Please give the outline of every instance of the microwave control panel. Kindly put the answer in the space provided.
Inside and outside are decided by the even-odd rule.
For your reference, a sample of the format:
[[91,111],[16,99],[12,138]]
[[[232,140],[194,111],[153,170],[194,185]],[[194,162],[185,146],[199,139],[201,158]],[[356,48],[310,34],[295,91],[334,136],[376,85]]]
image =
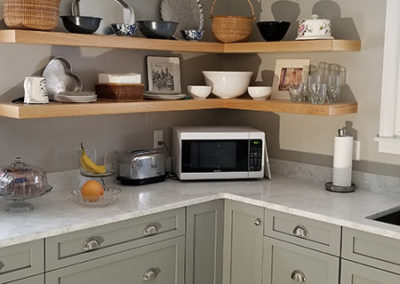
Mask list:
[[261,139],[254,139],[250,140],[250,148],[249,167],[249,171],[261,171],[262,169],[262,161],[263,157],[262,152],[263,147]]

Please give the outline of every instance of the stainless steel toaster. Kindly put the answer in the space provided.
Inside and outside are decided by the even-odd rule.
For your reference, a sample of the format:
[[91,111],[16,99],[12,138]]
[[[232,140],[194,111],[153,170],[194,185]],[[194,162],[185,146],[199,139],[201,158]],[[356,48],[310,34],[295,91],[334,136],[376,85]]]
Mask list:
[[166,174],[165,170],[164,155],[161,151],[155,150],[137,150],[135,151],[130,151],[126,153],[119,156],[119,175],[117,179],[123,184],[130,185],[138,185],[157,182],[162,181],[165,179]]

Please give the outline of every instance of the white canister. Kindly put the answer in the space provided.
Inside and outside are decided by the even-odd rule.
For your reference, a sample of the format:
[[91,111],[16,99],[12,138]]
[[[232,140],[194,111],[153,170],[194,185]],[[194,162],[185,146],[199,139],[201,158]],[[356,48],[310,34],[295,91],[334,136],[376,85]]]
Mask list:
[[47,87],[46,80],[44,77],[26,77],[24,81],[24,103],[29,104],[48,104],[49,102]]
[[331,34],[331,21],[327,19],[319,19],[319,15],[312,15],[310,19],[301,20],[299,23],[297,40],[304,40],[325,39],[334,39]]

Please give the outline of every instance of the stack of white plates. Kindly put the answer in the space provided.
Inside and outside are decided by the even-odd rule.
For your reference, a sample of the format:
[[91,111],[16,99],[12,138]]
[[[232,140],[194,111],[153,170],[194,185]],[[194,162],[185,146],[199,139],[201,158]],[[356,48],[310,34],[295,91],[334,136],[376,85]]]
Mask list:
[[54,96],[54,100],[60,102],[80,103],[86,103],[93,102],[97,101],[97,95],[93,92],[63,92]]

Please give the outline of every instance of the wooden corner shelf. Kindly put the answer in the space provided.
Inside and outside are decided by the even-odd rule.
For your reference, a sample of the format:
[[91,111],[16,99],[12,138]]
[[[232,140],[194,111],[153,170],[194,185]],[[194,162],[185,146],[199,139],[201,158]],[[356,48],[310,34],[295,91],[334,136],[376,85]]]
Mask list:
[[343,103],[333,104],[315,105],[307,103],[292,103],[288,101],[280,100],[255,101],[247,98],[222,100],[224,99],[211,98],[203,100],[154,101],[118,102],[102,102],[78,104],[62,103],[53,102],[47,105],[30,105],[7,103],[0,103],[0,116],[17,119],[27,119],[86,116],[126,114],[154,112],[179,111],[214,109],[232,109],[270,112],[291,113],[296,114],[330,116],[357,113],[357,103]]
[[166,40],[131,37],[121,37],[113,35],[91,35],[55,32],[51,32],[20,30],[0,30],[0,43],[29,44],[54,45],[67,46],[109,48],[162,51],[181,52],[210,53],[263,53],[286,52],[316,52],[357,51],[361,50],[361,42],[357,40],[321,40],[299,41],[261,42],[231,43],[203,42],[176,40]]

